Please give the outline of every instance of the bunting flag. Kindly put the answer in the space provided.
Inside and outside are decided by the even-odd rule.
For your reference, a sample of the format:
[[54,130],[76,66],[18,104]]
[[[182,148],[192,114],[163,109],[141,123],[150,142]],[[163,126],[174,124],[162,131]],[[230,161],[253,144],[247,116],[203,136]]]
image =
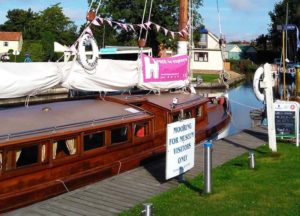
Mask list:
[[134,26],[131,24],[129,24],[129,27],[135,32]]
[[96,20],[98,19],[94,19],[92,22],[92,24],[97,26],[101,26],[101,24]]
[[168,32],[169,31],[165,28],[163,28],[165,36],[167,36]]
[[100,17],[97,18],[100,20],[101,24],[103,24],[104,19]]
[[126,32],[127,31],[128,33],[128,28],[127,24],[122,24],[123,30],[124,28]]
[[105,19],[105,20],[112,28],[112,21]]
[[173,39],[174,39],[174,35],[175,33],[171,31],[170,32],[170,33]]
[[155,24],[155,26],[158,33],[159,31],[161,26],[160,26],[157,24]]
[[147,30],[145,26],[143,25],[145,24],[138,24],[139,27],[143,29]]
[[153,22],[149,21],[144,24],[148,29],[151,29],[151,27],[150,27],[152,23]]
[[93,36],[92,29],[91,31],[90,27],[87,27],[84,31],[84,33],[87,33],[91,35],[92,36]]
[[77,50],[75,46],[76,45],[72,45],[69,49],[69,50],[72,54],[73,55],[77,54]]
[[[182,37],[186,35],[188,35],[188,31],[190,22],[190,18],[187,23],[187,24],[181,31],[177,32],[171,31],[157,24],[150,21],[144,23],[138,24],[133,24],[121,23],[116,21],[112,21],[104,18],[99,17],[95,17],[97,18],[93,20],[91,24],[95,25],[96,26],[100,26],[105,23],[103,22],[106,21],[111,27],[116,28],[121,28],[128,32],[129,31],[136,31],[136,27],[138,27],[141,29],[147,30],[151,30],[151,25],[154,25],[158,33],[162,28],[164,33],[166,37],[167,36],[169,32],[172,37],[174,40],[175,35],[178,35]],[[83,33],[87,33],[93,35],[91,30],[88,26],[84,31]],[[300,47],[300,42],[299,45]]]

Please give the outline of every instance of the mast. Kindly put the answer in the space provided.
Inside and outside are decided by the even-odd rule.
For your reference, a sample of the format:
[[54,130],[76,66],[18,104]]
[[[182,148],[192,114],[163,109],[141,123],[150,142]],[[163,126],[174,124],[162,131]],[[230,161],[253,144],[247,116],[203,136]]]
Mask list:
[[[186,27],[188,20],[188,0],[179,0],[179,31]],[[187,36],[185,35],[182,37],[181,35],[178,42],[178,54],[187,54],[187,50],[188,46]]]

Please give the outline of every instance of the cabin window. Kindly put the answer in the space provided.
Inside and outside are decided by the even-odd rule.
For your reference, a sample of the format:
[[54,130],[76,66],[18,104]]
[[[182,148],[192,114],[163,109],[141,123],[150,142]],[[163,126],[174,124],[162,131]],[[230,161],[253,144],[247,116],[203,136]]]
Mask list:
[[115,128],[111,130],[111,144],[115,144],[127,141],[128,139],[128,126],[125,126],[121,127]]
[[194,55],[194,61],[201,62],[208,62],[208,52],[195,52]]
[[[26,146],[19,149],[13,150],[8,151],[7,153],[6,170],[12,170],[12,169],[21,167],[35,164],[39,162],[39,145],[32,145],[30,146]],[[44,159],[45,161],[45,152],[43,153],[42,151],[41,155]],[[41,161],[43,162],[42,158]]]
[[99,148],[103,146],[104,146],[105,142],[105,132],[103,131],[98,131],[98,132],[87,134],[84,135],[84,142],[83,146],[85,152],[86,151],[93,149]]
[[77,143],[76,138],[67,138],[69,139],[64,139],[56,141],[53,144],[53,159],[59,159],[67,157],[73,155],[75,155],[77,151]]
[[174,113],[172,116],[172,122],[176,122],[180,120],[180,113],[178,112],[179,113]]
[[141,123],[136,123],[134,126],[134,136],[137,137],[144,137],[148,135],[149,135],[149,124],[148,122],[145,122]]
[[184,118],[187,119],[192,118],[193,114],[192,116],[192,110],[185,110],[184,113]]
[[197,106],[196,112],[196,116],[200,118],[203,116],[203,106],[199,106],[198,108]]

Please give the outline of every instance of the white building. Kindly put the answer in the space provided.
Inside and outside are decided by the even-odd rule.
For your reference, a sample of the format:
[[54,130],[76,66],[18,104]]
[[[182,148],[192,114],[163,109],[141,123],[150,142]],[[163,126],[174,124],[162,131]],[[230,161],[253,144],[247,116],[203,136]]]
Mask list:
[[18,53],[22,50],[23,40],[22,33],[20,32],[0,32],[0,54],[6,53],[10,50],[13,50],[13,53]]
[[191,62],[191,70],[195,73],[202,73],[206,72],[211,73],[215,73],[223,70],[223,63],[222,54],[219,43],[219,38],[214,35],[210,32],[206,32],[208,33],[203,33],[202,32],[200,41],[193,50]]

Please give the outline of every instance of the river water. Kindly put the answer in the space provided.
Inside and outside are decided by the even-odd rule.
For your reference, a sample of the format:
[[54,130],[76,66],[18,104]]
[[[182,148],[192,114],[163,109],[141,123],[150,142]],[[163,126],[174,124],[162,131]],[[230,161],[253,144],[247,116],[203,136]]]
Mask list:
[[[254,93],[251,80],[250,80],[238,86],[231,88],[227,91],[230,103],[232,113],[232,117],[231,122],[229,126],[228,135],[232,135],[237,133],[244,129],[252,128],[251,127],[250,110],[259,108],[263,108],[263,103],[258,100],[257,99],[254,94]],[[225,91],[220,92],[220,90],[200,90],[197,92],[202,93],[206,93],[210,94],[219,93],[225,93]]]

